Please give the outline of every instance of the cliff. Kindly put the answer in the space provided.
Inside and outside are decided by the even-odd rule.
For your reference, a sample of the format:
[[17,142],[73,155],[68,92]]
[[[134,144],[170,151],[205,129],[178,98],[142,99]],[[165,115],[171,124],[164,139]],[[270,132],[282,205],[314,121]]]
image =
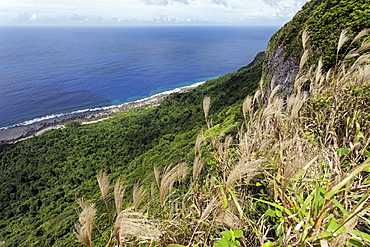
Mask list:
[[303,31],[307,30],[309,34],[309,40],[310,58],[306,64],[306,68],[316,65],[321,57],[324,64],[324,69],[328,70],[333,67],[336,61],[340,60],[348,47],[348,45],[343,47],[337,58],[337,41],[342,30],[348,30],[348,34],[353,36],[356,35],[364,29],[370,27],[370,10],[368,0],[347,1],[343,0],[311,0],[305,4],[297,14],[277,32],[270,39],[266,52],[266,58],[264,62],[264,73],[267,84],[273,77],[276,85],[282,85],[281,94],[286,95],[290,93],[292,89],[299,70],[299,65],[301,57],[303,53],[302,38]]

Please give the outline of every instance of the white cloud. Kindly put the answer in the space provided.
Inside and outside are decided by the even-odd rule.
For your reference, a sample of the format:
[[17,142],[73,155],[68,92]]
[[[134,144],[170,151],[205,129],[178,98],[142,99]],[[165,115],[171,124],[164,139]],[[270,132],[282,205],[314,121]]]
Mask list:
[[165,6],[171,3],[176,3],[189,4],[189,1],[187,0],[140,0],[146,4],[151,5],[165,5]]
[[263,0],[264,2],[270,6],[275,9],[274,15],[282,17],[293,16],[301,7],[305,1],[299,0]]
[[212,3],[218,4],[226,6],[228,6],[228,4],[226,2],[228,1],[224,0],[212,0]]
[[85,20],[96,20],[100,17],[100,21],[124,20],[151,21],[165,15],[172,20],[182,21],[195,20],[222,23],[244,23],[254,19],[264,20],[274,18],[284,22],[290,19],[300,8],[307,0],[88,0],[0,0],[0,16],[4,18],[16,20],[27,20],[19,17],[25,13],[33,15],[28,20],[38,21],[47,20],[57,20],[61,21],[61,16],[66,17],[63,19],[73,20],[77,16],[83,16]]
[[36,14],[26,13],[22,13],[24,14],[20,14],[17,19],[19,20],[26,21],[36,21],[38,20],[38,16]]

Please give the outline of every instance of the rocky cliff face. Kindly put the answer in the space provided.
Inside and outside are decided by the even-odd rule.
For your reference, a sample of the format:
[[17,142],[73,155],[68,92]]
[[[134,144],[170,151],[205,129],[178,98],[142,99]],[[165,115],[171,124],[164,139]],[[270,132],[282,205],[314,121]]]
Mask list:
[[[276,46],[276,47],[269,49],[265,56],[264,64],[263,64],[266,75],[267,83],[274,79],[274,85],[282,85],[280,92],[281,95],[288,95],[293,90],[295,79],[297,75],[299,68],[299,59],[296,55],[292,54],[285,58],[285,48],[282,46]],[[270,88],[267,89],[270,90]]]

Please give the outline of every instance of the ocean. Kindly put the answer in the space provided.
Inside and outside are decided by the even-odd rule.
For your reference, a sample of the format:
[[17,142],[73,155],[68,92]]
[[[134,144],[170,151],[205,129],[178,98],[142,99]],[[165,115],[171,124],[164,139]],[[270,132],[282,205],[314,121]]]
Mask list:
[[155,94],[214,78],[229,72],[233,72],[249,63],[259,51],[265,50],[269,39],[273,33],[277,31],[277,27],[182,27],[169,26],[165,27],[0,27],[0,129],[16,125],[25,125],[49,117],[81,110],[121,104],[151,96]]

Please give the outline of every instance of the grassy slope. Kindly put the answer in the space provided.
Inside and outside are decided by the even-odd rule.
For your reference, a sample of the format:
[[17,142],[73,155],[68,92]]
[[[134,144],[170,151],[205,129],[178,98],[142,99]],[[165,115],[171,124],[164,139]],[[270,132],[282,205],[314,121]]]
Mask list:
[[198,132],[205,126],[202,107],[202,101],[205,95],[213,97],[214,110],[211,114],[218,123],[227,117],[240,118],[240,107],[230,113],[229,107],[241,102],[245,96],[254,91],[257,86],[261,73],[261,62],[251,67],[244,68],[236,73],[228,74],[204,84],[188,93],[171,95],[160,106],[148,109],[142,109],[124,113],[99,123],[49,131],[41,136],[26,140],[16,144],[0,146],[0,174],[1,178],[0,211],[0,240],[6,240],[5,246],[30,246],[34,245],[49,246],[76,246],[73,233],[77,216],[75,212],[76,204],[74,197],[84,195],[89,198],[97,198],[96,174],[103,169],[115,177],[126,174],[126,183],[129,189],[135,181],[144,179],[151,174],[153,164],[161,165],[193,160],[193,146]]

